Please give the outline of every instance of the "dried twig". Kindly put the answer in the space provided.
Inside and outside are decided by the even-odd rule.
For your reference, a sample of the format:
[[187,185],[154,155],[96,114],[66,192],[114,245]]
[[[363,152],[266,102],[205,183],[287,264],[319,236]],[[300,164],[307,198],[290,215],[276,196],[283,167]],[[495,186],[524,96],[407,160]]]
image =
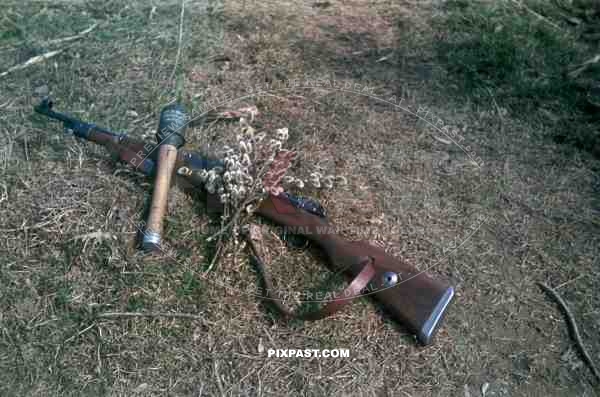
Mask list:
[[547,23],[552,26],[556,29],[564,33],[564,30],[558,25],[542,15],[538,13],[530,8],[520,0],[511,0],[511,2],[535,16],[539,19]]
[[[22,64],[14,66],[10,68],[4,72],[0,73],[0,77],[3,77],[15,71],[19,70],[24,69],[32,65],[42,62],[59,54],[63,52],[63,48],[58,50],[50,51],[38,56],[32,57]],[[82,31],[76,35],[48,41],[47,44],[55,44],[67,42],[76,40],[81,38],[89,33],[97,27],[99,23],[96,23]]]
[[576,68],[570,72],[569,71],[569,75],[572,79],[577,77],[586,70],[592,65],[598,63],[600,63],[600,54],[596,54],[593,58],[588,59],[588,60],[581,64],[576,66]]
[[116,318],[139,317],[155,317],[178,318],[182,318],[186,319],[197,320],[207,323],[207,320],[202,316],[186,313],[155,312],[104,312],[106,313],[101,313],[96,316],[98,318]]
[[95,29],[98,25],[98,23],[95,23],[89,27],[84,30],[73,36],[66,37],[57,39],[51,40],[46,43],[50,44],[54,44],[67,42],[76,40],[81,38],[89,33]]
[[59,54],[63,51],[61,48],[60,50],[50,51],[38,56],[32,57],[22,64],[11,67],[7,71],[0,73],[0,77],[3,77],[15,71],[19,70],[24,69],[32,65],[42,62]]
[[504,134],[504,120],[502,112],[493,94],[493,93],[489,87],[486,87],[487,90],[492,100],[499,118],[500,120],[500,130],[502,134],[503,136]]
[[215,233],[207,238],[207,242],[213,241],[216,237],[220,237],[235,225],[243,211],[246,209],[246,206],[259,199],[257,198],[253,198],[245,201],[236,209],[236,211],[226,224],[222,222],[221,228]]
[[222,239],[223,235],[221,234],[216,244],[216,250],[215,254],[212,259],[211,262],[208,267],[204,273],[206,274],[210,272],[213,268],[220,256],[222,249]]
[[580,333],[573,315],[565,302],[556,291],[544,283],[538,282],[537,284],[553,299],[557,302],[564,314],[572,337],[583,358],[583,360],[590,369],[599,383],[600,381],[600,373],[596,367],[591,357],[584,346],[582,340]]
[[65,340],[65,343],[69,342],[82,335],[97,325],[95,322],[93,323],[87,327],[81,330],[80,331],[69,338]]
[[9,100],[2,104],[0,104],[0,109],[2,109],[11,105],[14,101],[14,99],[9,99]]
[[206,120],[216,120],[223,119],[227,120],[240,119],[241,117],[250,116],[250,121],[251,123],[258,114],[259,116],[259,112],[256,106],[248,106],[233,110],[226,110],[219,112],[215,110],[210,111],[206,116]]
[[[220,230],[206,239],[207,242],[213,241],[215,237],[218,237],[217,243],[217,250],[207,269],[204,273],[209,273],[213,268],[220,256],[222,249],[222,243],[223,235],[230,229],[236,226],[239,226],[239,219],[246,207],[252,203],[259,200],[261,196],[251,196],[251,198],[247,199],[239,206],[226,224],[222,222]],[[256,190],[261,183],[261,178],[257,178],[252,186],[252,190]],[[262,175],[266,166],[264,164],[259,173],[262,177]]]
[[181,5],[180,21],[179,25],[178,46],[175,61],[175,63],[171,74],[168,81],[172,80],[176,72],[176,71],[179,61],[181,53],[182,46],[183,26],[185,7],[185,0],[182,0]]
[[116,239],[116,236],[108,232],[96,231],[97,232],[93,232],[80,235],[76,236],[69,241],[78,240],[82,240],[86,241],[91,239],[102,240],[107,240]]
[[0,182],[0,186],[2,186],[2,190],[3,190],[2,194],[0,196],[0,202],[6,201],[8,198],[8,192],[7,187],[5,184],[1,183]]
[[218,366],[218,364],[216,360],[213,361],[214,367],[214,372],[217,383],[220,393],[221,396],[225,396],[224,388],[221,380],[220,377]]
[[557,291],[561,288],[586,276],[586,274],[581,274],[576,277],[566,281],[554,287],[554,290]]

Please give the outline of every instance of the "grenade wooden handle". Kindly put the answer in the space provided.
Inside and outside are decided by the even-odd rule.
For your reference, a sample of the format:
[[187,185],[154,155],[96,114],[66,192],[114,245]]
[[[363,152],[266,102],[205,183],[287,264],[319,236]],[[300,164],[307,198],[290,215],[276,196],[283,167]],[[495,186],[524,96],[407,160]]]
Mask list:
[[147,250],[152,251],[159,249],[161,241],[161,235],[163,228],[163,220],[166,212],[168,196],[171,184],[171,179],[177,158],[177,147],[170,145],[162,145],[159,147],[158,160],[158,165],[150,210],[143,241],[143,248]]
[[166,212],[167,206],[168,195],[171,184],[171,180],[177,159],[178,149],[184,145],[185,141],[183,135],[187,122],[187,116],[183,107],[177,104],[166,106],[161,113],[157,138],[159,144],[158,146],[157,167],[153,195],[148,219],[143,239],[143,249],[150,251],[155,251],[160,248],[163,225],[163,220]]

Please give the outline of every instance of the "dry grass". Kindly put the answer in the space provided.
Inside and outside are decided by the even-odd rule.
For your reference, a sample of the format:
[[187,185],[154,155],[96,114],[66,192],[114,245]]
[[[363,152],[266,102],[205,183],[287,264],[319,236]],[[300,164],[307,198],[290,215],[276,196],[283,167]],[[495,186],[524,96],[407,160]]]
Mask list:
[[[598,162],[584,153],[564,152],[556,143],[532,139],[531,127],[506,115],[500,119],[491,98],[489,108],[474,107],[460,98],[449,97],[433,77],[436,67],[427,26],[432,4],[382,1],[324,2],[230,2],[207,11],[201,2],[186,2],[179,66],[187,105],[197,107],[210,98],[242,95],[248,86],[298,78],[330,76],[341,82],[374,86],[383,98],[404,97],[406,112],[365,96],[333,90],[315,89],[284,90],[232,102],[232,108],[256,104],[262,112],[254,126],[266,130],[287,126],[300,156],[294,173],[304,177],[319,167],[348,177],[349,187],[331,192],[303,191],[321,201],[347,237],[358,238],[361,230],[373,228],[368,238],[382,243],[393,253],[423,268],[440,260],[430,272],[451,279],[459,294],[434,345],[424,349],[366,299],[327,322],[282,325],[252,294],[258,282],[245,254],[229,250],[208,277],[202,274],[215,248],[206,242],[208,225],[214,225],[202,202],[175,189],[165,232],[175,257],[145,258],[136,247],[137,224],[142,221],[151,191],[150,181],[116,165],[104,151],[62,135],[56,126],[32,115],[33,91],[45,83],[63,110],[139,137],[154,133],[159,108],[175,96],[171,76],[178,50],[180,2],[129,2],[127,6],[93,2],[4,3],[0,16],[10,28],[0,34],[0,71],[55,48],[51,40],[74,35],[96,22],[100,25],[84,39],[67,43],[65,54],[0,79],[1,182],[8,194],[0,204],[3,237],[0,252],[0,395],[465,395],[480,396],[482,384],[489,383],[486,395],[594,395],[593,379],[575,353],[559,310],[538,291],[536,280],[557,286],[573,310],[593,358],[600,355],[598,301]],[[295,251],[283,246],[274,251],[271,266],[276,283],[284,290],[329,288],[341,281],[326,270],[316,251]],[[269,359],[257,348],[350,348],[351,359]],[[219,146],[234,139],[235,124],[217,123],[189,130],[189,147]],[[462,131],[461,147],[469,146],[485,163],[475,168],[464,151],[430,126],[439,118]],[[174,312],[201,315],[203,320],[161,317],[108,319],[95,316],[104,311]],[[480,216],[488,220],[472,237],[469,228]],[[448,246],[466,243],[448,255]]]

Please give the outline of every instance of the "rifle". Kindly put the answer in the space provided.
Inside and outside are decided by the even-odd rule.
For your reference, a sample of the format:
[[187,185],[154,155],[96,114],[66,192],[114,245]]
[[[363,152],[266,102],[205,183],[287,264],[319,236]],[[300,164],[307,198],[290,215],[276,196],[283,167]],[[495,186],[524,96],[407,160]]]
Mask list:
[[[322,207],[314,200],[294,196],[285,192],[277,195],[271,194],[258,205],[256,213],[269,220],[284,227],[316,244],[327,254],[332,270],[345,272],[352,279],[347,288],[340,293],[333,293],[335,297],[318,310],[299,314],[287,308],[273,293],[272,282],[261,259],[260,234],[255,227],[251,227],[245,235],[252,252],[251,258],[263,280],[266,296],[284,318],[298,318],[306,320],[316,320],[329,316],[349,303],[358,296],[372,295],[395,321],[405,325],[423,345],[430,344],[441,323],[454,296],[453,287],[414,268],[400,259],[392,257],[383,250],[362,241],[347,241],[333,231]],[[52,110],[52,102],[46,97],[34,108],[36,112],[62,122],[65,128],[76,136],[107,147],[118,154],[119,160],[132,166],[146,175],[153,175],[156,169],[157,152],[155,144],[141,142]],[[222,162],[181,148],[177,153],[174,168],[177,174],[195,187],[203,187],[199,171],[223,166]]]

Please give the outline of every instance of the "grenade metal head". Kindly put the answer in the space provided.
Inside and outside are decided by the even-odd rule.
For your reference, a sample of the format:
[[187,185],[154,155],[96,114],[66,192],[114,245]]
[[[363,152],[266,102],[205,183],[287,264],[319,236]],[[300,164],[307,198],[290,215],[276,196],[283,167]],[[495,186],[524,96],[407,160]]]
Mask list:
[[182,105],[175,103],[165,107],[161,112],[157,134],[157,142],[161,145],[171,145],[178,148],[182,147],[185,143],[184,133],[189,122],[189,116]]

